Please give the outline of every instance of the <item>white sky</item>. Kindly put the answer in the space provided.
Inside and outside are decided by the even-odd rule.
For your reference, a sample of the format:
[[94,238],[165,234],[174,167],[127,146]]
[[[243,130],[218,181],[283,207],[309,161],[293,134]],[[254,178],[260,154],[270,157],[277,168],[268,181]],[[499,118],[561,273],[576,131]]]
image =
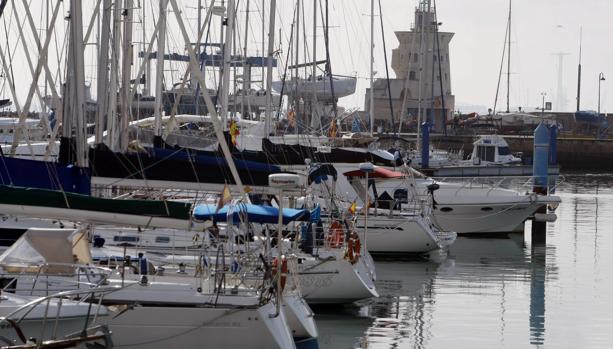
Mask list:
[[[541,92],[547,92],[547,100],[557,102],[558,57],[551,55],[556,52],[565,52],[564,79],[567,112],[575,110],[576,81],[578,57],[579,27],[583,26],[583,66],[582,109],[597,109],[598,73],[602,72],[613,82],[613,71],[610,67],[613,50],[609,36],[613,28],[610,17],[613,13],[613,0],[514,0],[512,54],[511,108],[515,110],[519,105],[530,111],[541,105]],[[456,33],[451,45],[452,86],[458,105],[492,106],[495,93],[508,13],[508,0],[437,0],[439,21],[443,22],[442,30]],[[330,0],[331,59],[334,73],[360,76],[357,94],[342,100],[341,105],[362,108],[369,74],[370,0]],[[414,17],[415,0],[381,0],[389,61],[392,50],[398,45],[393,30],[410,30]],[[284,60],[295,0],[278,0],[277,28],[281,27],[282,32],[280,45],[284,47],[281,53]],[[251,0],[249,47],[249,53],[253,55],[261,51],[261,24],[259,8],[262,0]],[[19,74],[17,81],[20,98],[24,99],[27,92],[28,72],[21,48],[14,55],[14,65]],[[377,77],[385,77],[385,71],[379,22],[376,16],[375,28],[376,46],[375,57]],[[194,28],[196,21],[196,0],[179,0],[184,16]],[[306,22],[309,52],[311,48],[313,0],[303,0],[306,11]],[[168,43],[171,49],[181,52],[184,44],[176,27],[170,29]],[[184,68],[176,64],[167,64],[167,82],[176,81]],[[613,99],[607,97],[607,85],[611,82],[605,81],[602,85],[602,111],[613,110]],[[85,62],[89,68],[88,79],[93,85],[94,47],[90,46]],[[39,5],[43,0],[29,0],[37,24],[43,23]],[[239,15],[239,38],[244,30],[244,7],[247,0],[241,0],[241,11]],[[325,58],[323,38],[319,27],[318,59]],[[63,27],[68,4],[64,2],[57,28]],[[4,27],[0,24],[0,45],[6,50]],[[157,13],[157,1],[135,0],[137,5],[141,2],[154,6]],[[14,23],[9,29],[9,38],[18,37]],[[22,20],[24,11],[20,1],[15,1]],[[219,27],[217,23],[212,37],[218,38]],[[84,0],[83,5],[94,4],[95,0]],[[141,38],[141,32],[135,32],[135,42]],[[57,54],[52,47],[51,57],[56,60]],[[177,26],[169,14],[171,27]],[[10,15],[10,3],[4,16]],[[29,46],[34,47],[33,41],[29,38]],[[153,28],[149,22],[148,33]],[[61,33],[56,40],[61,43]],[[507,94],[503,87],[501,94]],[[29,33],[27,25],[24,30]]]

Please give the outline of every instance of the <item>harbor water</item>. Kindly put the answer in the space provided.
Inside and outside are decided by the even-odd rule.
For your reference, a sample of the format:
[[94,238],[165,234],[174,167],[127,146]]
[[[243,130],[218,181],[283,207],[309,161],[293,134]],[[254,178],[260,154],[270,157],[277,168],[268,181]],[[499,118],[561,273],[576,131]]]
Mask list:
[[377,287],[381,297],[360,308],[318,309],[317,323],[320,330],[320,348],[611,348],[613,341],[613,281],[610,269],[613,263],[613,174],[567,174],[556,192],[563,200],[556,212],[559,220],[548,224],[546,245],[532,245],[530,238],[530,222],[526,226],[526,234],[511,235],[507,238],[460,237],[441,261],[377,261]]

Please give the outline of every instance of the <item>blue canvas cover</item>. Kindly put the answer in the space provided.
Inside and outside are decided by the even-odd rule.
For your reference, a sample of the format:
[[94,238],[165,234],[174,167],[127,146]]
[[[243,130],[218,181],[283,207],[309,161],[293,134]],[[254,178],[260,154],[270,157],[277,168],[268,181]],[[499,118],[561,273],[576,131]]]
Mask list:
[[[223,207],[217,211],[217,205],[209,204],[202,204],[195,207],[193,215],[196,220],[203,221],[212,220],[218,222],[227,222],[228,212],[232,212],[232,220],[233,224],[238,224],[241,222],[240,215],[246,214],[249,222],[265,224],[274,224],[278,223],[278,208],[275,207],[249,204],[228,205]],[[308,221],[311,216],[311,211],[304,209],[294,209],[286,208],[282,210],[283,218],[283,224],[286,225],[294,221]]]

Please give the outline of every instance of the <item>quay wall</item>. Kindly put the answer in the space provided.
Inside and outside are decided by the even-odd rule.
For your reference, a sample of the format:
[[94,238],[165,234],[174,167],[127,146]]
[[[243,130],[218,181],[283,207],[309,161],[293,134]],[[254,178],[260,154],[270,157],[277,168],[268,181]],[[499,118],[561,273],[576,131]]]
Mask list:
[[[558,162],[562,171],[574,170],[589,171],[613,171],[613,139],[598,140],[591,138],[571,137],[560,135],[558,139]],[[439,149],[457,152],[462,150],[466,158],[472,151],[473,147],[472,143],[476,139],[474,135],[451,135],[445,136],[441,134],[431,134],[430,136],[432,145]],[[532,159],[533,147],[533,136],[505,135],[505,140],[507,141],[512,152],[522,152],[524,159]],[[380,142],[382,147],[386,148],[390,148],[394,146],[394,139],[382,139]],[[410,143],[415,141],[415,134],[403,134],[400,138]]]

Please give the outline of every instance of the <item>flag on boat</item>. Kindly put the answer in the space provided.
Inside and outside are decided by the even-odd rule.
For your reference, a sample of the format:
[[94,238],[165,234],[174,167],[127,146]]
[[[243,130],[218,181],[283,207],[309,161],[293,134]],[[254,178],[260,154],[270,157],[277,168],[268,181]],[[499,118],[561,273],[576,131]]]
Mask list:
[[357,204],[355,200],[354,200],[348,210],[350,214],[355,215],[355,214],[357,210]]
[[229,134],[230,132],[231,140],[232,144],[236,146],[237,144],[237,136],[240,135],[240,131],[236,122],[237,121],[232,120],[230,123]]
[[228,185],[226,184],[220,196],[218,204],[216,209],[216,213],[227,204],[231,202],[232,198],[230,189]]

